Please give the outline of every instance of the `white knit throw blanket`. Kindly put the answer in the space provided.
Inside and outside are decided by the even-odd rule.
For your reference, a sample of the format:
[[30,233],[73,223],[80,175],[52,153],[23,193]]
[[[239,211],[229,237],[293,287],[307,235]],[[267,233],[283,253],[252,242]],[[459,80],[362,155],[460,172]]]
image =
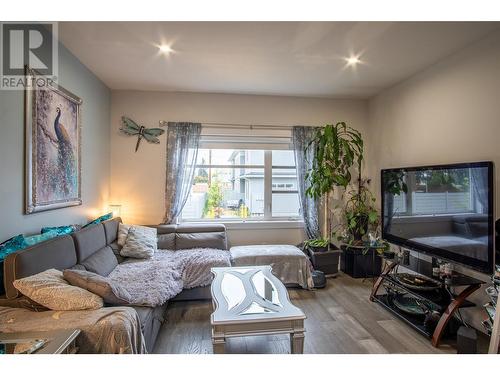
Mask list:
[[111,281],[118,283],[128,291],[132,298],[131,305],[157,306],[161,305],[178,294],[184,289],[210,285],[212,278],[210,270],[213,267],[223,267],[230,266],[230,252],[225,250],[203,248],[184,250],[157,250],[151,259],[130,259],[118,265],[108,277]]

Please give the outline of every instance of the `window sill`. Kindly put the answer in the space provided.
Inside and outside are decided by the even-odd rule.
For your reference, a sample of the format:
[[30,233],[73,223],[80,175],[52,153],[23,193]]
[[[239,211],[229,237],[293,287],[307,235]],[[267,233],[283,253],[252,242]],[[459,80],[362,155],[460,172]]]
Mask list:
[[217,221],[183,221],[183,223],[198,224],[219,223],[225,225],[227,230],[252,230],[275,229],[300,229],[304,228],[304,222],[301,220],[279,220],[239,221]]

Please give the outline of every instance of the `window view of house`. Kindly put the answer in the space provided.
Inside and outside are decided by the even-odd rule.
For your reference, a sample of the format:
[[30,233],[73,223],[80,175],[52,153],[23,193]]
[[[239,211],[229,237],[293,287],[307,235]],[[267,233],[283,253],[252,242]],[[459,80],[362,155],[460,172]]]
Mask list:
[[[182,213],[182,218],[186,220],[209,219],[267,219],[265,210],[266,204],[270,204],[272,217],[299,217],[299,204],[294,153],[290,150],[275,150],[271,151],[259,150],[209,149],[199,149],[194,179],[190,194]],[[265,201],[266,182],[265,177],[265,153],[270,153],[272,158],[272,164],[266,168],[272,168],[272,180],[269,186],[272,193],[271,203]]]

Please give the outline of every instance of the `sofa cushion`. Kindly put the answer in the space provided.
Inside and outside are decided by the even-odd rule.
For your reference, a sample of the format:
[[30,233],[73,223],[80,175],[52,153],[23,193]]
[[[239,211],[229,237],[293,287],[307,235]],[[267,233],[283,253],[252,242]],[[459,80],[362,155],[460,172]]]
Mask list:
[[178,233],[194,233],[217,232],[226,232],[225,224],[212,223],[208,224],[197,224],[185,223],[177,226],[175,231]]
[[30,299],[52,310],[62,311],[96,309],[103,307],[103,302],[102,298],[84,289],[70,285],[63,277],[63,273],[55,269],[50,269],[40,273],[20,279],[14,281],[14,287]]
[[103,298],[104,302],[113,305],[126,305],[130,303],[131,297],[129,293],[121,286],[102,276],[92,272],[68,269],[63,271],[63,275],[66,281],[68,281],[71,285],[79,287],[89,291]]
[[176,233],[176,249],[207,248],[221,249],[226,250],[227,248],[226,236],[225,232],[197,232],[195,233]]
[[162,224],[158,225],[149,225],[150,227],[158,229],[157,230],[158,235],[162,234],[166,234],[175,233],[177,229],[178,226],[174,224]]
[[103,222],[102,224],[104,227],[106,240],[106,244],[108,245],[113,242],[116,241],[117,237],[119,224],[121,223],[121,218],[113,218],[112,220],[108,220]]
[[172,250],[176,249],[176,245],[175,243],[176,237],[175,233],[170,233],[168,234],[158,234],[158,248],[161,249],[167,249]]
[[51,268],[62,270],[74,266],[77,262],[76,253],[72,237],[68,235],[64,235],[35,245],[11,254],[6,257],[4,265],[4,277],[6,294],[7,298],[14,298],[20,294],[13,285],[14,280],[33,275]]
[[126,242],[119,254],[125,257],[142,258],[151,258],[157,249],[157,230],[153,228],[141,226],[131,226],[129,230]]
[[88,271],[98,274],[102,276],[108,276],[114,269],[118,264],[117,259],[110,246],[106,246],[96,252],[87,258],[81,263]]
[[108,245],[112,250],[118,262],[119,263],[121,263],[126,259],[120,255],[121,246],[118,245],[117,241],[114,242]]
[[91,255],[106,246],[106,239],[104,227],[102,224],[97,224],[81,230],[72,234],[73,240],[74,238],[78,262],[81,263]]
[[232,266],[238,266],[242,267],[249,266],[256,266],[271,265],[273,274],[277,277],[286,285],[299,285],[305,289],[311,288],[314,286],[311,273],[312,266],[309,259],[304,252],[295,246],[289,245],[248,245],[246,246],[235,246],[230,248],[231,260]]

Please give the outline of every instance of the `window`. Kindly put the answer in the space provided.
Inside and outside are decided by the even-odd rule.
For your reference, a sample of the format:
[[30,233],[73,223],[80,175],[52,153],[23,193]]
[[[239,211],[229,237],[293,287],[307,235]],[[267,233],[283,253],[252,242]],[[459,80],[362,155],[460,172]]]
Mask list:
[[257,144],[252,144],[256,149],[202,148],[198,150],[198,155],[193,183],[188,200],[182,212],[182,220],[187,221],[214,220],[250,220],[297,219],[299,215],[299,200],[297,188],[297,179],[294,154],[292,150],[271,150],[257,149]]
[[272,217],[291,217],[299,215],[299,200],[297,188],[297,176],[295,162],[294,152],[290,150],[274,150],[270,151],[272,158]]

